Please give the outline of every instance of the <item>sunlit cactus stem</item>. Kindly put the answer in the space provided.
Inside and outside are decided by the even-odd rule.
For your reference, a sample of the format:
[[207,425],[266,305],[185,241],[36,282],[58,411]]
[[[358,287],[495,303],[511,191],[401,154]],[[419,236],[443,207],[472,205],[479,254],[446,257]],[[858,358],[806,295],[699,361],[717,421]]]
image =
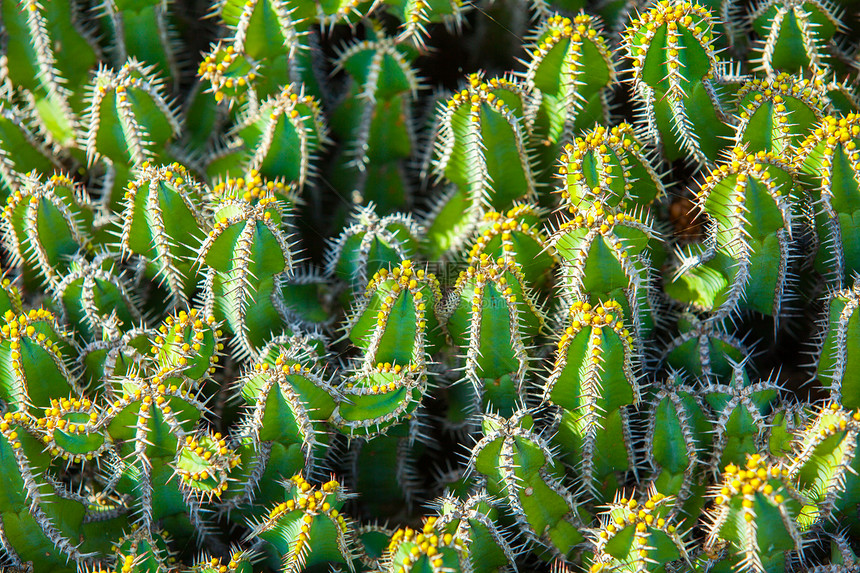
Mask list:
[[352,521],[342,514],[341,510],[349,495],[338,482],[333,480],[315,488],[299,474],[284,482],[284,496],[286,500],[274,506],[260,523],[252,523],[253,537],[258,537],[266,542],[263,546],[269,554],[268,562],[285,573],[297,573],[316,566],[340,564],[353,572],[354,547],[355,543]]
[[613,501],[607,504],[607,509],[602,513],[599,527],[587,531],[596,550],[588,573],[599,573],[605,571],[643,572],[662,571],[667,564],[673,562],[689,562],[687,544],[677,526],[678,522],[671,517],[672,498],[658,492],[652,487],[642,500],[622,498],[617,492]]
[[860,500],[858,486],[859,480],[857,470],[860,465],[858,457],[860,442],[860,410],[852,412],[843,408],[835,401],[818,409],[810,423],[798,433],[792,447],[789,474],[794,479],[799,491],[809,498],[811,504],[798,519],[801,526],[807,526],[813,523],[824,523],[828,520],[838,521],[840,525],[855,534],[860,530],[860,518],[854,510]]
[[466,380],[472,384],[478,395],[483,397],[484,408],[508,417],[525,404],[525,396],[531,369],[531,359],[527,350],[530,341],[542,331],[545,321],[544,312],[525,281],[525,277],[516,261],[505,262],[503,258],[493,262],[485,252],[476,264],[460,274],[449,302],[446,325],[454,343],[462,352]]
[[126,188],[121,214],[122,228],[120,239],[124,255],[137,254],[145,259],[150,277],[165,286],[173,306],[187,307],[197,284],[197,277],[193,270],[193,260],[197,253],[198,245],[202,242],[207,224],[203,212],[203,189],[187,169],[177,163],[161,166],[151,166],[145,161],[139,168],[137,177]]
[[507,209],[517,200],[534,200],[536,187],[531,157],[527,147],[526,122],[531,120],[528,113],[526,88],[518,83],[496,78],[485,80],[480,74],[469,76],[468,85],[440,106],[434,130],[434,153],[426,158],[423,176],[449,180],[456,185],[468,203],[467,209],[472,217],[480,216],[485,211]]
[[593,306],[605,300],[613,299],[621,305],[635,337],[646,338],[653,331],[655,320],[652,264],[660,263],[664,257],[660,237],[651,224],[650,218],[604,208],[599,204],[595,207],[581,210],[571,207],[570,219],[562,223],[549,240],[561,260],[558,272],[561,282],[560,292],[569,305],[575,301],[586,302]]
[[860,285],[856,281],[851,290],[835,291],[828,298],[829,306],[826,317],[822,321],[822,337],[816,365],[816,376],[821,387],[829,392],[830,399],[848,409],[860,409],[860,379],[855,373],[857,352],[852,344],[856,340],[860,319],[860,315],[857,311],[860,304]]
[[781,71],[792,73],[815,73],[828,68],[833,62],[834,56],[840,56],[841,51],[833,36],[847,29],[842,20],[842,9],[835,3],[828,0],[762,0],[756,4],[748,16],[749,24],[759,37],[750,62],[758,64],[756,69],[771,78]]
[[542,403],[557,407],[552,426],[554,433],[552,444],[559,449],[559,457],[576,472],[575,478],[581,497],[606,502],[605,492],[617,489],[619,473],[636,469],[637,448],[632,435],[630,408],[639,404],[642,398],[641,377],[641,348],[628,328],[621,305],[612,299],[598,305],[578,301],[573,303],[563,320],[564,330],[558,339],[553,365],[543,390]]
[[714,505],[708,513],[706,548],[712,548],[726,541],[730,544],[728,560],[739,570],[754,572],[776,572],[786,570],[786,552],[795,550],[803,554],[804,545],[799,528],[795,521],[807,501],[792,487],[787,478],[788,470],[772,464],[767,464],[758,454],[748,457],[744,465],[728,464],[719,483],[714,486],[709,496],[714,500]]
[[252,354],[274,336],[281,334],[286,325],[285,319],[278,310],[278,305],[273,301],[278,276],[294,269],[293,247],[289,235],[288,218],[290,214],[286,207],[270,195],[253,204],[229,198],[212,205],[215,222],[199,249],[195,264],[206,268],[205,295],[205,313],[213,315],[235,334],[234,348],[247,355]]
[[637,137],[633,126],[626,122],[610,128],[599,125],[588,131],[564,147],[559,158],[558,177],[560,184],[558,190],[563,207],[585,210],[600,206],[608,208],[627,210],[648,206],[665,194],[663,182]]
[[533,33],[534,39],[530,46],[531,56],[525,76],[526,83],[530,88],[538,90],[541,100],[541,112],[548,124],[545,128],[547,143],[564,144],[572,139],[575,129],[583,129],[596,121],[600,123],[608,121],[609,108],[607,88],[615,82],[615,65],[603,34],[599,20],[592,16],[581,13],[570,19],[557,14],[544,19]]
[[49,289],[56,289],[69,269],[71,259],[90,245],[94,214],[84,189],[67,175],[53,174],[45,182],[40,174],[33,172],[21,180],[22,185],[8,199],[2,213],[3,240],[13,262],[22,272],[25,286],[32,287],[38,278]]
[[843,117],[826,116],[801,144],[795,155],[795,164],[801,179],[816,206],[815,224],[819,245],[815,266],[830,286],[839,289],[844,288],[854,274],[860,273],[860,243],[854,239],[858,236],[858,224],[854,221],[860,206],[860,184],[857,177],[860,172],[860,116],[851,113]]
[[441,297],[439,283],[434,275],[414,266],[411,260],[405,260],[397,267],[381,270],[372,277],[363,296],[356,300],[353,312],[346,325],[347,336],[364,352],[355,361],[343,386],[344,398],[338,405],[332,420],[342,431],[350,435],[370,435],[384,430],[396,422],[410,417],[421,401],[426,388],[429,358],[441,343],[440,320],[438,316]]
[[761,151],[754,155],[738,146],[707,176],[698,194],[700,208],[707,217],[708,234],[704,245],[696,245],[681,253],[673,284],[666,288],[670,295],[697,308],[714,312],[713,320],[729,316],[741,309],[753,310],[774,317],[775,329],[793,296],[795,265],[798,254],[792,243],[793,218],[794,212],[791,194],[795,184],[792,166],[774,154]]
[[558,477],[559,468],[555,464],[553,453],[548,443],[535,431],[533,418],[527,410],[520,410],[508,419],[490,414],[484,416],[482,423],[483,435],[471,452],[470,468],[479,473],[488,492],[500,499],[525,536],[529,546],[538,555],[546,557],[563,557],[572,555],[584,540],[577,503]]
[[647,140],[656,143],[670,161],[686,157],[701,166],[714,162],[723,145],[720,140],[731,135],[731,124],[722,106],[713,81],[718,62],[714,46],[713,16],[703,7],[689,2],[673,2],[662,0],[629,24],[624,33],[624,45],[633,73],[633,91],[640,107],[641,129]]

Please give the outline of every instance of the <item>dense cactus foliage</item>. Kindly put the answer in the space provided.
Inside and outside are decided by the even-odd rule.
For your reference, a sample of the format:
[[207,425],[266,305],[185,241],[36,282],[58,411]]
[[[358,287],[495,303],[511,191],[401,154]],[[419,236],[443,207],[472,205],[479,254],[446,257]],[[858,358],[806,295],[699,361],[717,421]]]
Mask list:
[[651,572],[836,573],[860,568],[860,11],[852,0],[2,0],[0,8],[0,567],[4,573],[256,573],[322,571],[361,573]]

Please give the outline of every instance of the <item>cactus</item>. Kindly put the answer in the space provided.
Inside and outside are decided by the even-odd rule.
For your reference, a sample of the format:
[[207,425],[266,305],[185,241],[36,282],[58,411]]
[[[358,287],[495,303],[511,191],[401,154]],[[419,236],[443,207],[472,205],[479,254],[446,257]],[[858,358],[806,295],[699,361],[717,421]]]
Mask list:
[[629,24],[624,35],[624,44],[633,74],[634,91],[645,125],[641,127],[649,139],[662,149],[668,159],[677,159],[685,155],[700,166],[715,162],[721,147],[719,138],[731,135],[731,128],[724,118],[726,114],[713,81],[718,62],[714,47],[713,17],[708,10],[699,4],[675,3],[663,0]]
[[544,390],[542,402],[559,407],[553,425],[557,432],[553,440],[566,463],[576,468],[578,489],[595,499],[601,499],[601,492],[614,482],[617,474],[636,467],[636,450],[631,432],[630,419],[631,408],[641,402],[641,351],[627,327],[632,325],[625,318],[621,305],[612,299],[596,306],[578,301],[572,304],[565,318],[566,327],[558,340],[555,359]]
[[411,183],[407,177],[406,164],[414,152],[416,141],[414,122],[411,116],[412,104],[421,86],[408,51],[397,45],[392,39],[382,36],[353,44],[342,51],[335,63],[335,70],[344,70],[352,81],[352,86],[338,108],[333,111],[332,130],[341,138],[345,152],[341,158],[341,167],[335,171],[335,185],[351,195],[356,203],[363,205],[372,202],[384,214],[407,206],[411,201]]
[[202,210],[202,190],[187,169],[177,163],[155,168],[144,162],[136,179],[129,184],[124,197],[120,242],[125,256],[133,253],[146,259],[149,267],[148,273],[166,286],[174,305],[187,307],[189,296],[195,288],[195,276],[191,269],[196,247],[202,240],[205,227]]
[[569,19],[557,14],[541,20],[540,25],[533,33],[534,41],[530,48],[532,55],[525,77],[526,83],[541,94],[541,108],[548,124],[546,131],[548,142],[563,143],[570,139],[574,128],[586,127],[594,121],[601,123],[608,120],[608,86],[615,82],[614,64],[597,19],[583,13]]
[[21,187],[9,197],[3,211],[3,225],[6,230],[4,236],[14,265],[21,267],[25,283],[31,286],[37,276],[49,288],[57,288],[61,279],[69,270],[69,260],[90,242],[89,236],[93,219],[93,214],[80,186],[66,175],[53,175],[44,183],[39,176],[32,174],[21,181]]
[[755,8],[749,15],[749,22],[761,39],[756,47],[754,56],[751,61],[758,64],[758,69],[768,76],[774,76],[778,70],[794,73],[809,70],[817,71],[826,68],[832,56],[826,52],[835,34],[844,30],[839,8],[829,2],[817,0],[807,1],[766,0],[757,4]]
[[[427,156],[423,172],[424,177],[444,178],[456,185],[457,193],[447,201],[457,200],[466,204],[455,216],[474,220],[488,210],[508,209],[517,200],[531,200],[535,197],[536,187],[533,163],[527,144],[527,97],[526,87],[511,81],[495,78],[486,81],[481,75],[471,75],[467,86],[440,106],[434,128],[434,157]],[[493,150],[492,154],[485,153],[487,149]]]
[[94,49],[91,36],[85,31],[80,7],[76,3],[52,2],[41,3],[34,0],[20,2],[8,2],[3,5],[0,30],[10,40],[5,42],[0,65],[0,84],[9,95],[18,92],[15,97],[35,113],[40,131],[47,135],[49,144],[67,152],[77,147],[77,141],[83,131],[81,120],[85,98],[83,89],[93,66],[97,64],[98,52]]
[[672,500],[665,502],[668,506],[667,517],[683,516],[688,520],[701,513],[706,480],[701,468],[708,462],[707,457],[712,445],[712,426],[708,417],[708,411],[695,388],[685,384],[678,376],[671,376],[657,387],[647,411],[647,426],[644,451],[647,465],[651,467],[655,487],[672,495]]
[[[712,312],[715,319],[726,317],[740,309],[754,310],[774,317],[775,329],[791,297],[794,261],[797,257],[791,244],[792,232],[792,207],[790,195],[794,182],[791,167],[774,155],[760,152],[753,156],[741,148],[735,148],[723,163],[707,176],[699,194],[700,206],[708,218],[708,233],[702,254],[685,253],[675,277],[681,280],[666,291],[682,300]],[[765,271],[768,279],[751,280],[751,269]]]
[[850,0],[491,0],[199,0],[7,0],[0,5],[0,571],[12,573],[344,573],[681,572],[839,573],[858,569],[860,402],[853,369],[860,252],[854,203],[860,186],[857,8]]
[[572,219],[563,223],[549,241],[562,261],[560,271],[564,294],[572,299],[595,305],[604,300],[613,299],[620,304],[631,325],[634,336],[644,337],[649,335],[654,326],[653,293],[651,270],[652,259],[662,259],[658,235],[646,218],[640,219],[632,214],[608,211],[599,205],[591,209],[572,212]]
[[778,155],[796,148],[822,118],[827,107],[822,79],[816,76],[814,80],[804,79],[783,72],[771,80],[753,79],[742,86],[736,95],[738,100],[739,122],[736,128],[738,144],[746,144],[751,151],[773,152]]
[[671,505],[673,499],[652,490],[641,503],[632,498],[628,499],[617,495],[604,513],[605,517],[601,521],[599,529],[589,532],[594,536],[595,555],[589,570],[594,573],[607,569],[626,571],[651,571],[662,570],[669,563],[679,561],[688,561],[686,546],[681,534],[668,516],[666,509]]
[[97,159],[104,159],[108,164],[114,184],[112,189],[106,190],[102,202],[113,210],[117,209],[121,196],[119,191],[133,178],[133,168],[139,166],[148,161],[152,163],[170,163],[175,158],[169,145],[177,139],[182,127],[178,114],[164,93],[162,81],[151,66],[143,64],[132,58],[117,71],[102,67],[91,81],[86,114],[84,118],[85,130],[82,145],[85,149],[88,164],[92,165]]
[[794,162],[813,201],[819,204],[815,217],[815,225],[820,246],[816,260],[816,267],[834,288],[843,288],[854,273],[860,272],[856,246],[850,238],[854,236],[854,203],[858,188],[853,174],[855,170],[857,138],[860,133],[860,119],[853,112],[844,117],[826,116],[801,144],[794,158]]
[[316,489],[299,474],[284,483],[284,493],[286,500],[273,507],[264,520],[254,526],[254,534],[262,539],[273,556],[277,556],[282,565],[281,571],[298,571],[322,563],[334,564],[341,563],[352,569],[354,534],[349,522],[340,511],[345,500],[348,496],[337,481],[328,481]]
[[637,206],[648,206],[664,194],[663,183],[647,157],[630,124],[623,123],[608,130],[602,126],[597,126],[565,147],[560,158],[561,165],[558,174],[563,183],[560,189],[560,195],[563,205],[574,210],[600,206],[610,208],[633,209]]
[[339,280],[347,283],[352,291],[359,291],[367,285],[369,278],[381,270],[417,255],[419,248],[420,226],[408,215],[395,214],[382,217],[377,216],[374,203],[365,207],[359,208],[353,216],[353,221],[332,244],[328,253],[327,270],[329,275],[336,276]]
[[414,268],[411,260],[406,260],[390,271],[384,268],[373,276],[346,326],[349,338],[363,351],[363,355],[352,367],[343,387],[344,396],[333,414],[332,421],[350,435],[365,435],[383,431],[404,417],[410,417],[421,401],[427,384],[427,359],[439,344],[438,335],[439,324],[438,307],[442,297],[435,275]]
[[720,484],[715,485],[709,497],[713,497],[714,505],[709,515],[710,523],[705,547],[714,547],[722,541],[729,542],[732,564],[742,571],[780,571],[785,567],[786,552],[793,550],[803,553],[803,544],[799,528],[794,519],[798,517],[805,500],[786,480],[789,471],[766,463],[756,454],[748,458],[743,466],[731,464],[726,466]]
[[522,405],[530,369],[526,343],[540,332],[545,321],[542,311],[525,285],[523,273],[516,263],[493,262],[484,254],[477,265],[470,267],[459,277],[449,304],[451,310],[444,320],[454,343],[463,350],[465,378],[472,383],[476,392],[483,397],[484,408],[509,416]]
[[527,410],[520,410],[509,418],[489,414],[484,416],[482,423],[484,435],[471,451],[470,468],[482,475],[482,480],[490,494],[501,498],[530,545],[538,555],[564,557],[572,554],[578,545],[584,541],[576,502],[557,476],[554,458],[547,442],[533,430],[534,420]]
[[283,205],[271,195],[254,204],[243,201],[226,198],[212,206],[215,222],[200,248],[194,265],[198,267],[206,266],[206,312],[223,321],[235,337],[234,344],[242,353],[251,354],[265,343],[267,336],[280,334],[285,327],[285,321],[271,301],[275,295],[276,276],[292,270],[294,262],[292,246],[286,232],[285,220],[288,215]]
[[856,475],[852,470],[858,463],[856,456],[860,414],[840,408],[837,402],[831,402],[829,406],[820,408],[811,423],[799,433],[794,444],[789,475],[795,477],[799,489],[810,501],[810,508],[805,511],[803,526],[813,522],[822,522],[837,516],[844,526],[856,532],[860,523],[851,508],[856,505]]
[[830,399],[848,409],[860,408],[857,391],[853,388],[852,363],[849,355],[854,329],[854,312],[858,301],[857,290],[858,286],[856,282],[851,290],[833,292],[829,298],[829,308],[817,363],[816,373],[822,387],[830,390]]

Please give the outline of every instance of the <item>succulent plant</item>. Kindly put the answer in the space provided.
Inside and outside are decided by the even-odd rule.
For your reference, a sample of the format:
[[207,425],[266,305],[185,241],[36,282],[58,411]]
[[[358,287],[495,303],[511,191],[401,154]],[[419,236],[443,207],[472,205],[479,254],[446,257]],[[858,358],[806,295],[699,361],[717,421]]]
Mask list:
[[844,573],[860,564],[860,401],[855,368],[860,267],[860,89],[857,7],[849,0],[318,0],[8,0],[0,3],[0,569],[12,573],[393,573],[632,572]]

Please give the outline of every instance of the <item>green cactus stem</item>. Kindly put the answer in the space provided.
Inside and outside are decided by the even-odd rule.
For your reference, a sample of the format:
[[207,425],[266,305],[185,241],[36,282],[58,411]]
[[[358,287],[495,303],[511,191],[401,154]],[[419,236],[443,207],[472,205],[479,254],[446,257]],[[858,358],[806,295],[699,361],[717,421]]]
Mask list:
[[114,378],[121,378],[131,373],[148,367],[152,341],[153,332],[144,328],[132,328],[123,333],[118,327],[112,326],[110,315],[104,320],[102,337],[83,346],[77,360],[77,367],[81,377],[82,384],[94,397],[104,393],[107,380]]
[[858,478],[856,472],[860,462],[857,458],[857,449],[860,438],[860,410],[852,412],[843,408],[835,401],[826,406],[819,408],[810,423],[798,432],[792,449],[789,473],[799,491],[810,500],[810,508],[804,508],[801,525],[808,526],[837,519],[841,526],[849,528],[856,533],[860,527],[860,522],[854,509],[859,501],[857,493]]
[[[85,117],[86,134],[83,142],[89,164],[93,164],[98,158],[104,157],[110,162],[119,175],[128,175],[128,167],[141,165],[145,161],[152,163],[171,163],[172,157],[169,144],[177,138],[181,130],[181,123],[178,115],[164,93],[162,81],[155,73],[153,67],[143,64],[132,58],[117,71],[107,68],[101,68],[92,80],[87,113]],[[112,197],[105,203],[114,209],[120,197]],[[124,187],[128,180],[120,176],[117,182],[119,188]]]
[[576,471],[577,491],[593,499],[601,499],[601,493],[613,488],[618,473],[636,468],[636,451],[630,425],[630,406],[637,406],[641,400],[641,350],[628,329],[621,305],[613,300],[595,306],[579,301],[572,304],[563,323],[567,325],[558,339],[554,362],[543,390],[542,403],[558,406],[553,425],[555,432],[552,442],[559,450],[560,458]]
[[0,200],[5,202],[9,195],[18,190],[21,184],[20,180],[24,174],[34,170],[41,173],[51,172],[55,168],[57,161],[50,150],[29,125],[28,114],[0,96]]
[[622,305],[624,315],[630,322],[635,337],[643,338],[649,335],[654,326],[651,265],[663,259],[658,233],[651,227],[649,218],[621,212],[615,213],[598,206],[592,209],[571,212],[571,219],[561,224],[549,241],[562,260],[559,271],[564,296],[594,305],[603,300],[614,299]]
[[[351,490],[355,491],[359,498],[359,506],[364,514],[378,516],[382,518],[395,518],[405,511],[410,513],[417,500],[423,499],[423,485],[417,461],[426,450],[421,434],[422,416],[416,415],[387,429],[384,435],[376,436],[368,440],[354,440],[350,442],[350,448],[346,456],[350,477]],[[383,474],[378,471],[378,467],[387,467],[393,470]]]
[[274,506],[261,522],[253,525],[253,534],[266,542],[265,548],[271,553],[270,561],[280,564],[280,570],[286,573],[295,573],[323,565],[344,564],[352,571],[353,566],[355,539],[351,521],[341,513],[344,502],[349,496],[338,482],[333,480],[323,484],[317,489],[299,475],[295,475],[283,484],[286,500]]
[[96,65],[98,56],[90,37],[85,33],[79,6],[72,2],[23,0],[19,2],[5,2],[0,13],[0,31],[8,40],[4,42],[0,67],[0,84],[5,92],[16,93],[18,100],[34,113],[40,131],[46,136],[50,145],[58,150],[68,151],[77,147],[77,141],[83,131],[80,120],[84,105],[84,86],[89,78],[90,70]]
[[507,262],[502,258],[494,262],[484,252],[475,266],[471,266],[460,275],[448,303],[449,310],[445,319],[447,329],[454,343],[463,353],[465,379],[471,382],[478,395],[483,397],[484,408],[508,416],[524,404],[525,393],[532,368],[527,346],[531,340],[542,331],[545,321],[544,312],[527,285],[521,269],[515,261]]
[[608,87],[615,82],[615,66],[598,18],[581,13],[570,19],[556,13],[542,20],[532,34],[534,40],[526,47],[531,56],[525,76],[525,81],[530,90],[537,90],[540,95],[541,114],[548,123],[545,144],[562,144],[571,140],[575,129],[582,129],[595,122],[603,123],[608,121],[609,110]]
[[26,286],[33,286],[37,278],[49,288],[56,289],[69,270],[72,257],[88,244],[93,220],[93,214],[83,188],[65,175],[55,173],[46,182],[35,172],[23,178],[21,187],[9,197],[2,213],[2,224],[5,242],[13,264],[21,269]]
[[63,277],[56,287],[57,296],[62,304],[61,308],[64,319],[72,325],[72,329],[80,341],[93,341],[101,338],[105,331],[116,329],[127,331],[143,322],[143,318],[140,303],[128,280],[121,272],[115,259],[102,252],[91,261],[80,255],[76,256],[69,264],[69,274]]
[[824,276],[829,285],[837,289],[843,288],[853,275],[860,272],[860,242],[855,240],[858,235],[855,220],[860,189],[857,179],[860,157],[857,147],[860,136],[860,116],[852,113],[844,117],[826,116],[802,143],[795,156],[795,164],[813,201],[818,207],[815,217],[815,225],[820,245],[815,264],[816,269]]
[[49,407],[45,409],[45,416],[36,420],[37,431],[46,448],[54,458],[59,457],[67,461],[80,463],[92,461],[111,445],[102,432],[103,418],[101,408],[86,398],[80,399],[64,399],[52,399]]
[[[227,486],[226,482],[214,476],[195,480],[191,471],[186,479],[175,477],[183,466],[205,468],[205,463],[199,461],[196,454],[182,460],[183,452],[189,443],[200,440],[195,437],[195,426],[207,410],[199,383],[183,375],[179,369],[162,368],[147,377],[134,372],[115,381],[106,396],[109,407],[105,412],[104,429],[117,446],[119,456],[111,462],[110,474],[114,476],[117,492],[130,497],[128,503],[135,512],[135,523],[150,531],[158,521],[177,539],[187,539],[193,535],[211,536],[210,530],[202,511],[202,502],[217,485],[222,492]],[[214,447],[209,439],[206,450]],[[230,458],[232,464],[237,458]]]
[[786,570],[786,551],[798,551],[802,557],[804,546],[799,526],[794,522],[806,500],[793,488],[788,479],[788,470],[765,462],[758,454],[754,454],[741,466],[730,464],[726,466],[719,483],[713,487],[709,495],[714,501],[714,505],[707,514],[708,522],[705,549],[710,551],[724,542],[730,543],[730,562],[738,571],[765,572],[778,572]]
[[423,177],[445,178],[456,185],[465,196],[471,218],[477,218],[487,210],[506,210],[517,200],[533,201],[536,196],[536,185],[532,162],[527,146],[527,94],[526,87],[508,80],[494,78],[486,81],[481,75],[471,75],[468,80],[468,85],[440,106],[434,129],[434,151],[432,160],[428,156],[423,171]]
[[652,479],[656,488],[666,492],[674,498],[670,504],[667,516],[692,520],[701,513],[707,475],[701,470],[707,462],[712,444],[712,425],[709,419],[709,413],[696,388],[683,382],[679,376],[672,374],[664,382],[658,383],[646,410],[647,420],[644,451],[645,462],[652,470]]
[[6,412],[0,422],[0,458],[8,472],[8,490],[4,495],[4,502],[0,517],[0,532],[5,550],[11,554],[12,561],[22,565],[26,563],[49,570],[70,573],[75,570],[68,561],[76,562],[83,559],[83,554],[78,548],[77,537],[84,515],[84,506],[76,500],[70,499],[57,490],[55,481],[47,479],[45,472],[52,462],[42,443],[31,432],[32,418],[26,414]]
[[114,66],[122,66],[130,57],[150,64],[159,75],[169,79],[172,85],[170,91],[177,91],[180,81],[182,54],[185,48],[180,41],[175,22],[175,3],[170,0],[148,0],[132,2],[121,0],[102,0],[97,7],[108,45],[107,51],[112,58]]
[[123,573],[159,573],[169,570],[176,562],[176,553],[170,549],[169,544],[172,540],[171,535],[160,529],[151,530],[137,526],[132,526],[131,533],[120,537],[114,547],[114,560],[119,571]]
[[662,0],[630,23],[624,33],[623,44],[633,72],[633,89],[641,111],[647,141],[655,143],[671,161],[685,156],[702,167],[715,161],[722,147],[720,139],[731,135],[730,122],[719,100],[713,80],[718,63],[714,45],[713,17],[707,9],[698,4]]
[[763,0],[757,4],[748,17],[752,27],[761,39],[756,47],[751,62],[758,64],[757,71],[762,71],[769,77],[774,77],[780,71],[799,73],[806,71],[816,72],[827,68],[832,56],[829,49],[835,34],[846,29],[841,19],[841,9],[828,0]]
[[822,388],[829,391],[831,400],[849,409],[860,408],[860,390],[856,389],[857,377],[853,375],[854,369],[854,352],[852,352],[852,343],[856,338],[857,322],[860,317],[855,311],[860,303],[860,284],[855,283],[851,290],[833,292],[829,297],[829,308],[827,316],[823,322],[824,330],[816,367],[816,376]]
[[822,79],[816,75],[812,80],[781,73],[773,79],[753,79],[743,85],[737,93],[739,122],[736,128],[738,145],[747,144],[748,150],[772,152],[778,155],[790,153],[810,134],[815,126],[823,117],[829,106]]
[[186,307],[196,287],[197,278],[192,268],[199,244],[203,241],[206,225],[202,206],[203,192],[201,186],[187,169],[177,163],[155,167],[145,162],[140,165],[136,179],[129,183],[125,193],[121,212],[122,228],[120,239],[124,257],[134,254],[139,255],[147,261],[149,268],[147,274],[156,281],[165,285],[172,301],[172,306]]
[[68,341],[53,314],[43,308],[16,315],[11,311],[7,311],[4,317],[6,322],[0,329],[0,343],[3,365],[0,381],[0,395],[8,411],[16,413],[28,413],[35,416],[51,403],[51,399],[60,396],[81,396],[82,392],[78,386],[67,362],[72,354],[72,344]]
[[440,344],[439,309],[442,294],[436,276],[414,267],[411,260],[406,260],[390,271],[382,268],[370,281],[363,297],[359,298],[345,329],[353,343],[363,350],[363,355],[356,360],[342,388],[344,397],[333,414],[332,421],[349,435],[375,433],[412,414],[422,399],[427,383],[427,365],[429,358]]
[[661,361],[671,368],[683,372],[696,379],[717,381],[721,383],[727,383],[731,380],[734,370],[734,364],[743,363],[752,353],[750,347],[742,340],[731,334],[722,322],[711,320],[703,320],[690,313],[686,313],[680,317],[677,326],[679,333],[665,344]]
[[262,102],[258,110],[248,114],[228,133],[226,146],[213,154],[209,159],[206,170],[210,177],[247,177],[252,171],[266,179],[294,183],[299,194],[315,173],[317,157],[323,147],[329,142],[328,131],[319,103],[314,97],[305,94],[303,85],[289,84]]
[[674,523],[669,511],[673,504],[673,499],[652,489],[643,500],[628,499],[617,494],[602,514],[599,528],[589,530],[589,535],[596,550],[588,573],[599,573],[603,571],[647,572],[667,570],[667,565],[672,562],[689,561],[686,542]]
[[419,250],[422,228],[410,215],[394,214],[381,217],[377,215],[375,205],[371,203],[366,207],[359,207],[351,219],[351,222],[331,244],[327,253],[326,273],[343,281],[356,293],[367,285],[369,278],[381,270],[416,256]]
[[226,102],[230,108],[237,104],[248,104],[253,109],[259,106],[259,97],[254,87],[259,71],[259,66],[244,54],[236,52],[234,45],[219,42],[204,56],[197,73],[201,80],[210,84],[209,90],[213,94],[215,103]]
[[438,517],[434,524],[437,530],[444,534],[451,534],[454,538],[463,540],[472,571],[479,573],[496,573],[504,570],[517,560],[518,549],[513,546],[509,534],[498,524],[500,511],[498,502],[485,492],[480,491],[463,500],[449,494],[435,501]]
[[176,368],[191,379],[200,380],[214,373],[224,347],[221,341],[221,333],[213,315],[205,316],[196,308],[187,312],[181,309],[175,316],[168,316],[151,338],[150,352],[158,366],[164,368]]
[[549,246],[549,240],[542,227],[541,222],[545,214],[542,209],[526,204],[519,204],[503,213],[492,211],[486,213],[476,224],[474,229],[475,237],[467,254],[467,261],[470,266],[479,267],[482,260],[501,260],[507,265],[517,265],[522,272],[525,284],[536,291],[545,291],[552,279],[552,271],[559,261]]
[[235,335],[233,342],[235,349],[246,354],[252,354],[272,336],[281,334],[285,327],[285,322],[273,301],[276,291],[276,276],[292,270],[294,265],[293,248],[287,233],[287,218],[289,214],[284,206],[270,195],[253,204],[238,200],[226,199],[213,206],[214,224],[200,247],[195,264],[208,267],[205,285],[205,314],[211,314]]
[[429,34],[428,26],[436,23],[440,23],[451,29],[458,29],[462,26],[469,8],[470,4],[461,0],[384,0],[386,11],[397,17],[401,23],[396,41],[400,43],[407,42],[422,50],[426,49],[426,41]]
[[592,207],[619,208],[623,210],[632,210],[639,206],[646,207],[665,194],[661,179],[649,160],[631,125],[624,123],[610,128],[599,126],[595,127],[565,146],[559,160],[558,177],[561,183],[558,190],[563,207],[586,210]]
[[318,470],[330,441],[327,422],[335,407],[335,401],[340,395],[317,366],[311,365],[295,351],[280,354],[272,361],[258,361],[237,383],[246,404],[244,417],[240,420],[234,440],[243,459],[242,468],[236,472],[236,482],[225,502],[225,510],[237,509],[242,516],[259,515],[258,509],[250,505],[253,500],[274,503],[282,493],[276,482],[299,472],[311,474]]
[[555,458],[549,445],[535,430],[533,418],[527,410],[519,410],[510,419],[490,414],[484,415],[482,425],[484,434],[472,450],[469,468],[482,475],[481,479],[489,494],[501,499],[535,553],[542,556],[563,558],[573,555],[578,545],[585,540],[576,501],[558,477],[559,468],[555,464]]
[[778,401],[782,387],[769,380],[751,382],[742,362],[734,366],[734,371],[730,383],[726,384],[709,383],[703,386],[700,391],[706,403],[713,409],[715,416],[713,423],[713,447],[708,465],[714,473],[721,467],[759,451],[759,442],[766,438],[766,421],[771,409]]
[[[708,236],[703,246],[697,246],[681,254],[681,260],[675,273],[676,282],[666,289],[668,293],[682,301],[712,312],[715,320],[726,317],[740,309],[752,310],[774,317],[775,329],[793,293],[794,261],[798,256],[792,247],[792,205],[791,194],[794,184],[794,175],[791,165],[772,153],[759,152],[754,155],[741,148],[734,148],[724,161],[707,176],[698,194],[700,210],[708,216]],[[756,269],[756,279],[752,280],[752,269]]]
[[411,204],[411,184],[407,174],[407,161],[413,156],[416,145],[416,134],[411,109],[421,85],[409,51],[389,37],[369,31],[370,39],[351,44],[341,52],[335,63],[335,71],[344,70],[351,80],[351,87],[332,115],[331,129],[342,142],[343,151],[334,174],[334,184],[346,194],[350,194],[359,205],[374,203],[381,213],[390,213]]

